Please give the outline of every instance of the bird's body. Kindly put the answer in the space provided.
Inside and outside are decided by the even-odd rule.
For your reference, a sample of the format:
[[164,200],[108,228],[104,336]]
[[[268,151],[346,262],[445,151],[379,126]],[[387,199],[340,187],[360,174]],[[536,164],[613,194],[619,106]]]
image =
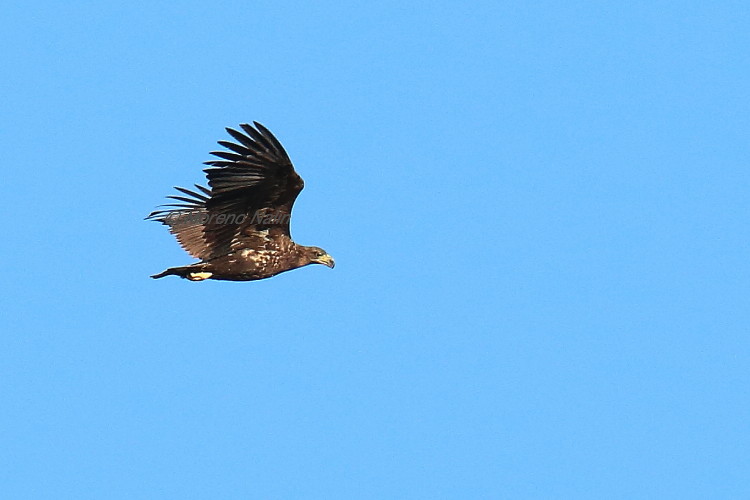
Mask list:
[[294,269],[312,263],[305,260],[305,247],[298,245],[283,235],[275,236],[267,235],[257,248],[242,248],[209,260],[181,267],[172,268],[152,277],[157,278],[169,275],[176,275],[196,281],[207,279],[238,281],[247,281],[265,279],[285,271]]
[[210,188],[196,185],[197,191],[176,187],[184,196],[169,196],[180,203],[171,205],[168,209],[155,211],[146,218],[166,224],[184,249],[201,261],[185,266],[171,268],[151,277],[158,278],[175,275],[195,281],[208,279],[238,281],[258,280],[313,263],[318,263],[333,267],[334,260],[321,248],[298,245],[291,239],[289,225],[293,203],[304,185],[280,143],[265,127],[255,122],[255,128],[247,124],[241,124],[244,134],[232,129],[226,129],[240,144],[218,141],[231,151],[211,152],[222,160],[205,162],[212,167],[205,170]]

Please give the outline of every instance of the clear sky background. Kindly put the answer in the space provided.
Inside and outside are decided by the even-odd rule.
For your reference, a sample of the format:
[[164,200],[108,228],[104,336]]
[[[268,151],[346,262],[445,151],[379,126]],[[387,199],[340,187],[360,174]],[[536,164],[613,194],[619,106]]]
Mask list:
[[[750,269],[749,258],[750,8],[745,1],[648,1],[630,2],[95,2],[28,2],[5,6],[0,16],[3,197],[0,375],[0,483],[3,499],[278,498],[750,498]],[[318,265],[252,283],[153,281],[148,275],[192,261],[161,225],[142,220],[175,186],[203,182],[202,165],[230,125],[255,120],[267,125],[284,144],[307,185],[294,209],[293,235],[299,243],[322,246],[337,259],[335,271]]]

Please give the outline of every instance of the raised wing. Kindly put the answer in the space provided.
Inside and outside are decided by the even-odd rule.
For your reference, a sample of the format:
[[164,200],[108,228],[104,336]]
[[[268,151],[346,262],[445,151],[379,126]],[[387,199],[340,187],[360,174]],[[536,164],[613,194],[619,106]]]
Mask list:
[[247,248],[259,243],[258,236],[266,236],[270,233],[290,237],[289,226],[293,204],[304,185],[303,181],[295,171],[287,153],[271,132],[258,122],[254,122],[254,127],[248,124],[240,124],[241,132],[227,127],[228,133],[238,142],[218,141],[229,151],[215,151],[210,153],[221,159],[205,162],[210,168],[205,169],[210,190],[197,186],[201,193],[176,188],[189,197],[173,196],[168,197],[183,203],[166,206],[173,208],[154,212],[148,217],[168,225],[182,247],[195,257],[206,260],[223,255],[240,247]]

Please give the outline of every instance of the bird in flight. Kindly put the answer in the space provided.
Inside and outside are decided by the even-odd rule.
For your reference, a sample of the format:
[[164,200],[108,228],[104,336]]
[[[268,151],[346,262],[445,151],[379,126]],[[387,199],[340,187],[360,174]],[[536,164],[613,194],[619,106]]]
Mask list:
[[290,236],[290,221],[293,204],[304,186],[303,180],[296,172],[284,148],[268,129],[254,121],[254,125],[240,124],[241,131],[230,128],[225,129],[237,142],[223,141],[217,142],[228,150],[210,152],[220,160],[205,161],[208,188],[195,184],[195,190],[175,187],[181,194],[167,197],[179,203],[168,204],[148,215],[146,219],[160,222],[168,227],[183,249],[200,261],[189,265],[169,268],[150,277],[157,278],[174,275],[193,281],[214,280],[249,281],[268,278],[284,272],[311,264],[321,264],[334,268],[334,259],[320,247],[297,245]]

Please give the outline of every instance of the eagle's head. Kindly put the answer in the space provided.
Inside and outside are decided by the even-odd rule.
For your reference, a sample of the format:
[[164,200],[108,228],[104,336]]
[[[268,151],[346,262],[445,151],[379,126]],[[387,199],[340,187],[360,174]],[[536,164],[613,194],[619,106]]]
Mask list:
[[318,247],[304,247],[303,257],[304,265],[309,264],[322,264],[327,266],[334,269],[335,264],[334,259],[324,250]]

